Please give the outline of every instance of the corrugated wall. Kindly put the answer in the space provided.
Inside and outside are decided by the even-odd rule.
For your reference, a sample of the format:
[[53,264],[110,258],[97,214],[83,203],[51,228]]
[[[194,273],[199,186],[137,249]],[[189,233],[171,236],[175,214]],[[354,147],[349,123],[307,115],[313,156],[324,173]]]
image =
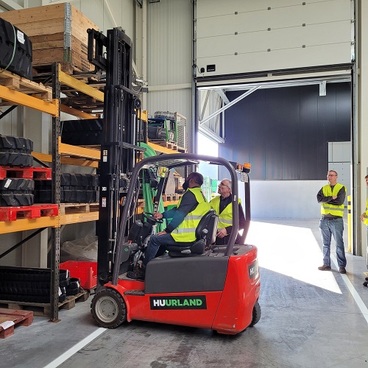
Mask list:
[[160,2],[148,4],[148,55],[147,59],[148,65],[147,79],[149,88],[147,109],[149,114],[153,115],[155,111],[165,111],[178,112],[187,118],[187,127],[188,141],[191,142],[192,128],[191,116],[192,94],[191,86],[192,74],[192,2],[189,0],[161,0]]

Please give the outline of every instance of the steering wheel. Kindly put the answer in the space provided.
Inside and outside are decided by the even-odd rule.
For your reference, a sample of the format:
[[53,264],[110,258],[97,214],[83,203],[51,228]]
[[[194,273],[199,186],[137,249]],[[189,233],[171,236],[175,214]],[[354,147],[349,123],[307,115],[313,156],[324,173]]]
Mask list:
[[154,213],[144,212],[143,213],[143,214],[146,218],[149,223],[153,225],[157,224],[158,223],[163,223],[163,218],[159,219],[156,219],[153,214]]

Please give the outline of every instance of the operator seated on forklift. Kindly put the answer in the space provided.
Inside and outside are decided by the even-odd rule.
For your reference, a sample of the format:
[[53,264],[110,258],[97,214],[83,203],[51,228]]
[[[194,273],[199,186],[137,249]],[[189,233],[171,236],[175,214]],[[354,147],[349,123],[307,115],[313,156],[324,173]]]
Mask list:
[[[232,183],[230,179],[223,178],[218,186],[218,194],[220,195],[214,197],[210,202],[211,207],[214,209],[219,217],[219,221],[217,227],[216,241],[216,245],[227,245],[230,234],[232,230],[232,203],[233,199],[232,190]],[[246,222],[245,217],[240,198],[238,198],[239,210],[239,232],[236,239],[236,244],[244,244],[245,240],[245,235]]]
[[172,219],[164,230],[156,234],[152,235],[145,251],[142,267],[136,267],[136,269],[127,273],[128,277],[134,279],[144,279],[147,263],[157,256],[163,255],[166,251],[166,247],[171,245],[180,246],[180,243],[187,244],[196,240],[195,231],[201,219],[211,208],[204,195],[201,189],[203,182],[203,176],[197,172],[192,172],[182,185],[185,192],[179,201],[178,206],[162,213],[154,213],[154,218],[158,220],[171,218]]

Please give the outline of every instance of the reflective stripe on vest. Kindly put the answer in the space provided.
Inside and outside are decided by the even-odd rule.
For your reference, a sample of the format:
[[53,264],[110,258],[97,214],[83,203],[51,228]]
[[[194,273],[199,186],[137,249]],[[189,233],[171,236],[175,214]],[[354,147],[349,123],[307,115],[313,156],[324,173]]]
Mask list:
[[368,199],[366,201],[366,205],[365,214],[366,218],[365,216],[363,223],[364,221],[364,224],[368,226]]
[[[195,209],[191,212],[187,214],[181,224],[175,229],[171,233],[173,239],[177,242],[191,242],[196,240],[195,236],[195,232],[198,225],[201,219],[211,208],[209,204],[206,200],[200,188],[188,188],[188,191],[191,191],[194,195],[198,203]],[[179,207],[183,197],[181,197],[179,201],[177,206]]]
[[[343,217],[344,209],[344,204],[339,205],[335,205],[328,203],[321,203],[321,215],[325,215],[329,214],[334,216]],[[338,192],[343,188],[346,190],[345,186],[341,184],[337,183],[332,190],[330,185],[324,185],[322,189],[324,196],[328,197],[329,196],[337,196]]]
[[[218,225],[218,229],[226,228],[227,227],[232,226],[233,223],[232,218],[232,202],[229,203],[220,214],[219,212],[220,210],[220,196],[217,196],[210,201],[211,207],[215,210],[219,217]],[[238,202],[241,205],[241,201],[239,197]]]

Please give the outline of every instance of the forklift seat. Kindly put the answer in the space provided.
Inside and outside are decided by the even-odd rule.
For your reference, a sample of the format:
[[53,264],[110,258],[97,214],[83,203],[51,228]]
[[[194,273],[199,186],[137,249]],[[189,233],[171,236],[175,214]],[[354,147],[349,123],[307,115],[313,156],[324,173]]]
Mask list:
[[196,239],[194,242],[188,243],[179,243],[182,245],[171,245],[166,247],[171,257],[179,257],[196,255],[200,255],[204,253],[206,247],[215,242],[216,238],[217,227],[218,221],[218,217],[215,211],[211,209],[202,217],[195,231]]

